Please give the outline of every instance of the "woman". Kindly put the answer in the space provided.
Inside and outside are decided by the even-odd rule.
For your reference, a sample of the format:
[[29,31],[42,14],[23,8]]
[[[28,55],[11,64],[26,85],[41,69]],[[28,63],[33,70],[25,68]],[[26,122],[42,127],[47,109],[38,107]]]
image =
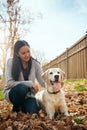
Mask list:
[[38,103],[37,103],[35,98],[34,96],[37,92],[38,91],[38,87],[35,83],[35,78],[39,82],[41,86],[45,87],[45,83],[42,78],[41,75],[41,70],[39,62],[32,58],[30,51],[30,47],[28,43],[26,41],[22,40],[19,40],[15,43],[14,48],[14,53],[13,58],[8,59],[5,70],[6,84],[4,91],[5,97],[5,98],[13,104],[13,111],[18,112],[19,112],[21,108],[21,110],[26,113],[38,113],[39,109]]

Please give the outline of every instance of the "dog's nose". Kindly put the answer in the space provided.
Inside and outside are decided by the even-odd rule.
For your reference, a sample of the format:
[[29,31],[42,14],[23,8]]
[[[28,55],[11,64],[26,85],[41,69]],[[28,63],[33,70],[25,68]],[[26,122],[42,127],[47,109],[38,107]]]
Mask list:
[[56,80],[59,78],[59,75],[56,75],[54,76]]

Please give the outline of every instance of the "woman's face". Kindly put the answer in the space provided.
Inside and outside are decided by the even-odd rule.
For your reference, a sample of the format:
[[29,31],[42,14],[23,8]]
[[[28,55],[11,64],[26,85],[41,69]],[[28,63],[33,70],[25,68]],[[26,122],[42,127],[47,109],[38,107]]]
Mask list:
[[18,55],[22,61],[23,62],[28,62],[31,56],[30,52],[30,48],[26,45],[22,47],[19,49]]

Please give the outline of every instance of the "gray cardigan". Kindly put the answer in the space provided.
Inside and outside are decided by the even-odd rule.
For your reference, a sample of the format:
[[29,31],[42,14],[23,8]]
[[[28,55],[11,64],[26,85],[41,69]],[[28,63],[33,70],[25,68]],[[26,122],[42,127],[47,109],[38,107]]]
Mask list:
[[35,81],[36,78],[37,80],[41,86],[45,87],[45,83],[41,76],[42,75],[42,71],[40,65],[36,60],[32,59],[32,64],[29,77],[27,78],[30,80],[26,81],[24,79],[23,74],[24,73],[20,72],[19,79],[20,80],[16,81],[12,78],[11,72],[12,64],[12,58],[8,59],[8,60],[6,64],[5,70],[6,84],[6,85],[4,89],[4,93],[5,97],[8,101],[10,101],[9,98],[9,92],[11,89],[12,88],[17,85],[21,83],[27,86],[28,87],[32,88],[32,85]]

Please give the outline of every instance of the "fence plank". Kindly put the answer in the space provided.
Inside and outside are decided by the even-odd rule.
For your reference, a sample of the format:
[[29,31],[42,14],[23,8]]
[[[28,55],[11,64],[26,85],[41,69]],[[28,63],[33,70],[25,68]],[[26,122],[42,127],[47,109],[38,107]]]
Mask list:
[[72,46],[69,48],[67,48],[65,52],[64,52],[60,55],[48,63],[46,65],[42,66],[43,70],[44,71],[48,69],[48,68],[57,67],[61,68],[64,72],[65,70],[66,75],[66,79],[85,79],[83,78],[87,79],[87,35],[84,36]]

